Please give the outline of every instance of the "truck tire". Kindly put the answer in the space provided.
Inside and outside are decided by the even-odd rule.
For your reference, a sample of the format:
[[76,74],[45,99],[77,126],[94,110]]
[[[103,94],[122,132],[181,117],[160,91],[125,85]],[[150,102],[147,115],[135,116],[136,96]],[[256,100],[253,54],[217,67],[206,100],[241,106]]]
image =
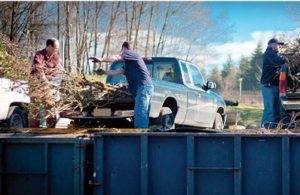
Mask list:
[[222,117],[219,113],[216,113],[215,120],[214,119],[213,129],[218,130],[223,130],[224,129],[224,125]]
[[157,123],[158,128],[161,130],[166,130],[173,129],[175,126],[174,122],[175,120],[174,114],[173,114],[172,110],[168,107],[162,107],[162,108],[159,115]]
[[26,128],[28,126],[27,122],[27,118],[25,113],[20,107],[16,106],[11,106],[9,109],[9,115],[8,122],[8,126],[12,128]]

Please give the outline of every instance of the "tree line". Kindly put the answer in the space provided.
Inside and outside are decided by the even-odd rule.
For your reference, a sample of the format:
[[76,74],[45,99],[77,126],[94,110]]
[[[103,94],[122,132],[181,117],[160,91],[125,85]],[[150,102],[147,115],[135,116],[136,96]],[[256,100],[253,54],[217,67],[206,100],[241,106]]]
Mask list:
[[212,69],[208,76],[208,80],[212,80],[216,82],[218,87],[219,92],[222,92],[224,96],[230,97],[230,92],[240,90],[240,84],[242,89],[242,90],[249,91],[256,90],[260,90],[260,79],[262,72],[263,51],[262,44],[258,43],[257,47],[255,48],[250,57],[245,56],[241,56],[241,57],[238,63],[234,63],[230,55],[229,54],[226,61],[223,65],[222,70],[220,70],[216,67]]
[[28,45],[32,47],[31,56],[35,51],[44,47],[45,40],[50,37],[55,37],[59,39],[60,43],[60,54],[65,69],[70,72],[90,74],[95,67],[88,60],[89,56],[97,56],[104,57],[109,55],[118,53],[121,43],[126,40],[131,42],[132,48],[145,56],[174,56],[195,62],[200,61],[203,63],[199,57],[206,52],[206,49],[209,44],[224,39],[230,30],[230,26],[226,24],[226,17],[221,14],[218,16],[212,16],[211,10],[200,2],[120,2],[116,1],[112,2],[103,2],[99,1],[91,2],[33,2],[16,1],[14,2],[1,2],[0,23],[0,33],[7,36],[11,41],[16,42],[20,45]]

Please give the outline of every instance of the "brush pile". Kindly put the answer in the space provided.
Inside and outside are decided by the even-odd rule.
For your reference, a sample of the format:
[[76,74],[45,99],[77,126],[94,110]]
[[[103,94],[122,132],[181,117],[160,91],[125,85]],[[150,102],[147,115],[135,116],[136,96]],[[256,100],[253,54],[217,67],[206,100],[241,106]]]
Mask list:
[[287,60],[286,65],[288,68],[288,76],[289,74],[288,80],[288,84],[289,90],[296,92],[298,88],[300,91],[300,39],[297,39],[293,41],[284,45],[283,51],[283,55],[286,60]]
[[[41,82],[37,79],[30,83],[31,89],[30,98],[36,100],[31,103],[31,109],[38,109],[42,107],[46,109],[45,118],[53,117],[60,113],[64,116],[75,116],[81,114],[82,111],[86,111],[91,108],[96,108],[105,107],[112,104],[116,104],[124,102],[133,102],[131,94],[127,92],[127,84],[120,84],[112,86],[98,81],[94,82],[87,80],[84,76],[80,75],[72,75],[68,73],[64,72],[64,77],[60,85],[56,85],[46,84]],[[38,113],[36,113],[36,118],[38,117]]]
[[27,109],[31,111],[31,117],[38,119],[39,117],[41,108],[44,108],[45,112],[44,114],[45,118],[50,118],[54,117],[59,113],[63,113],[66,115],[75,115],[82,111],[92,107],[104,107],[110,104],[126,102],[133,102],[131,94],[127,92],[127,84],[119,84],[114,86],[102,83],[103,82],[93,82],[88,80],[82,75],[77,75],[71,74],[61,69],[59,74],[54,82],[45,82],[36,77],[30,76],[32,61],[30,60],[28,51],[33,51],[27,47],[20,48],[18,45],[11,42],[0,34],[0,78],[7,78],[14,81],[22,79],[27,87],[26,95],[30,95],[31,103]]
[[26,47],[26,49],[22,48],[18,45],[9,41],[9,40],[2,35],[0,33],[0,77],[3,78],[3,77],[14,80],[28,80],[29,73],[31,64],[30,63],[27,52],[30,51],[30,47]]

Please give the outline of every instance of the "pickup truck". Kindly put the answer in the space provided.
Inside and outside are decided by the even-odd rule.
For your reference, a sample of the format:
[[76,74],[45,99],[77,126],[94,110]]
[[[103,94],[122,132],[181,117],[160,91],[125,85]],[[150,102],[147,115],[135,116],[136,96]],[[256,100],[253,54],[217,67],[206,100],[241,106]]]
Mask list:
[[0,111],[0,123],[2,124],[6,124],[6,126],[16,128],[23,128],[28,126],[27,113],[25,107],[30,103],[30,99],[28,95],[28,84],[24,81],[13,81],[9,79],[5,78],[0,78],[0,98],[1,102]]
[[[153,81],[154,89],[154,93],[151,99],[150,118],[150,125],[156,125],[165,130],[174,128],[177,125],[206,128],[223,129],[226,118],[226,108],[224,100],[213,90],[216,86],[215,82],[209,81],[205,82],[199,69],[195,64],[172,57],[153,57],[144,59]],[[129,101],[127,100],[122,102],[118,102],[114,105],[107,105],[106,108],[100,108],[103,109],[110,109],[112,110],[107,112],[112,114],[104,117],[107,119],[122,117],[133,117],[134,100]],[[114,85],[127,82],[124,75],[118,75],[116,76],[108,76],[105,82]],[[124,61],[116,61],[110,65],[111,70],[118,69],[124,65]]]
[[299,75],[300,77],[299,71],[292,70],[292,69],[285,65],[282,65],[280,72],[279,84],[280,98],[281,103],[283,108],[288,114],[292,114],[294,112],[299,112],[300,110],[300,82],[298,79]]

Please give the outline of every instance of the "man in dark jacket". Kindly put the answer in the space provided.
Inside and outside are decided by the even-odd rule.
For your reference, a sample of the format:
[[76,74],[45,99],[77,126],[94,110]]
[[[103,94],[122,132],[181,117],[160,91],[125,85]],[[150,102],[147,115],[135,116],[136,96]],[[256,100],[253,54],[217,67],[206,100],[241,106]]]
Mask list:
[[149,124],[149,120],[150,102],[153,91],[154,90],[151,77],[145,64],[141,56],[135,52],[131,50],[130,46],[128,42],[124,42],[122,45],[120,55],[111,56],[106,58],[101,58],[91,57],[90,59],[95,63],[103,61],[111,61],[124,60],[125,64],[123,67],[116,70],[105,71],[101,69],[95,72],[100,75],[105,74],[112,76],[121,74],[125,75],[129,85],[129,89],[133,96],[135,100],[134,115],[134,124],[135,128],[148,128]]
[[284,44],[283,42],[279,42],[277,39],[273,38],[269,40],[268,45],[263,57],[263,67],[261,79],[262,89],[262,93],[264,105],[264,109],[262,119],[262,125],[261,123],[262,128],[268,128],[272,129],[276,128],[280,120],[280,111],[281,105],[280,107],[279,90],[279,72],[281,67],[285,62],[284,58],[278,54],[280,46]]

